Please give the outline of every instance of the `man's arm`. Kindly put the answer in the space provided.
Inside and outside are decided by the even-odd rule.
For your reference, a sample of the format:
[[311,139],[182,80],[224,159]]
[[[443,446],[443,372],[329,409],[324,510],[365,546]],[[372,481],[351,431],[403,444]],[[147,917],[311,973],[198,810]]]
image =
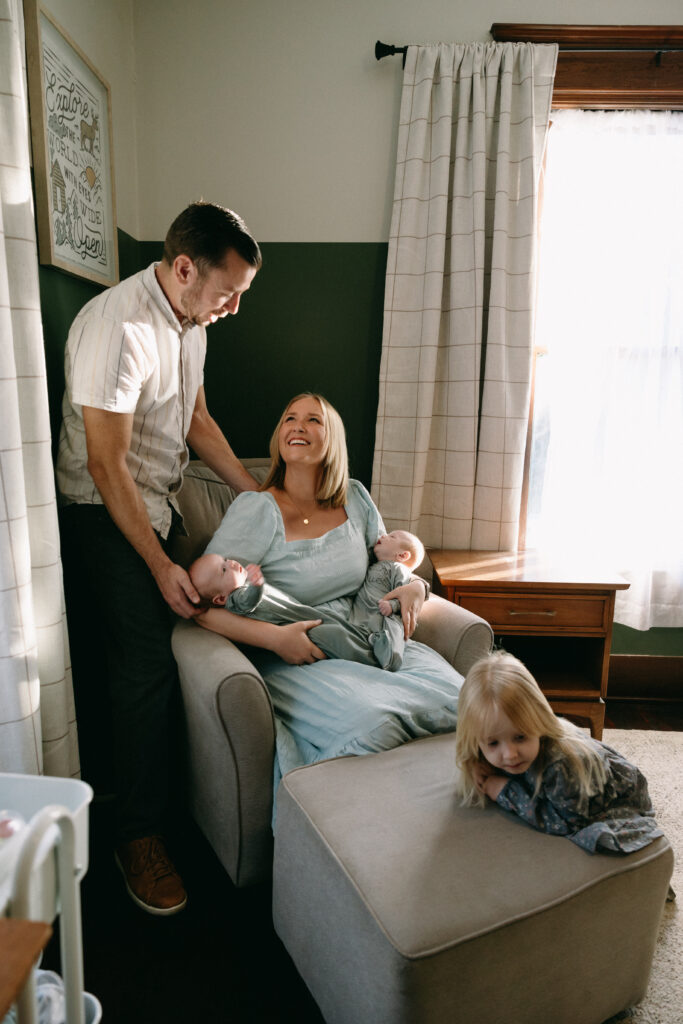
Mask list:
[[152,527],[144,502],[127,466],[126,457],[131,442],[133,419],[132,414],[117,413],[84,406],[83,411],[88,457],[88,469],[112,518],[125,537],[147,564],[165,600],[175,612],[185,618],[190,618],[198,612],[193,603],[199,600],[199,596],[186,572],[166,555]]
[[227,483],[238,491],[257,490],[259,485],[247,471],[234,453],[227,440],[208,410],[206,403],[204,388],[200,387],[198,391],[187,441],[203,462]]

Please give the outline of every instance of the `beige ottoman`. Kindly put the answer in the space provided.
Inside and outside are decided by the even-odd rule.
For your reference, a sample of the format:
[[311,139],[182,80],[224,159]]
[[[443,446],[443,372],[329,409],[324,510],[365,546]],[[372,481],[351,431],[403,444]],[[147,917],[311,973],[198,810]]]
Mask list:
[[279,787],[275,836],[273,907],[275,928],[329,1024],[598,1024],[641,999],[646,990],[657,933],[674,859],[665,838],[630,856],[589,855],[568,840],[539,833],[496,808],[462,809],[453,798],[454,736],[427,738],[378,755],[337,759],[291,772]]

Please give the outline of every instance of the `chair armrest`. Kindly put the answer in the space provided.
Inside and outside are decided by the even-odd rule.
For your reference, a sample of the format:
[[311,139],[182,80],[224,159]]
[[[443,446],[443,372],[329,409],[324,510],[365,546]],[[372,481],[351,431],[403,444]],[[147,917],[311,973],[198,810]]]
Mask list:
[[179,621],[173,630],[172,647],[177,662],[185,714],[188,748],[189,797],[193,815],[235,884],[244,886],[268,877],[272,867],[272,806],[275,729],[271,701],[262,678],[243,652],[228,640],[189,621]]
[[432,594],[422,609],[414,639],[426,644],[438,652],[459,672],[464,676],[472,665],[480,658],[490,653],[493,643],[493,632],[489,624],[483,619],[459,605],[454,604],[437,595]]

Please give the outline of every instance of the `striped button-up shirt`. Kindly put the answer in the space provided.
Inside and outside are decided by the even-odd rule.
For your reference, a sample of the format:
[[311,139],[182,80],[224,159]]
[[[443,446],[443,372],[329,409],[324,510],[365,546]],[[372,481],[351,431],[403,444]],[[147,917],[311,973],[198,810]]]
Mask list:
[[163,537],[167,536],[172,518],[171,505],[177,507],[174,495],[180,488],[188,456],[186,442],[198,390],[202,383],[207,340],[204,327],[179,323],[157,279],[154,264],[99,295],[84,306],[70,329],[65,352],[65,389],[57,465],[57,481],[63,503],[102,503],[102,499],[87,468],[87,452],[82,406],[133,415],[132,441],[125,461],[142,495],[152,525]]

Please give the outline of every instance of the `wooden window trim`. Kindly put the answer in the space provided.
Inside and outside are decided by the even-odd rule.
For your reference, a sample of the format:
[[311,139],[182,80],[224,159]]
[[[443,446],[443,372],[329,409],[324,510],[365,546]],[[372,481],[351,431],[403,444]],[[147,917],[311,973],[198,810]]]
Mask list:
[[548,25],[516,23],[494,23],[490,29],[493,40],[501,42],[520,42],[557,43],[560,47],[551,105],[556,108],[607,109],[683,109],[683,25],[662,26]]

